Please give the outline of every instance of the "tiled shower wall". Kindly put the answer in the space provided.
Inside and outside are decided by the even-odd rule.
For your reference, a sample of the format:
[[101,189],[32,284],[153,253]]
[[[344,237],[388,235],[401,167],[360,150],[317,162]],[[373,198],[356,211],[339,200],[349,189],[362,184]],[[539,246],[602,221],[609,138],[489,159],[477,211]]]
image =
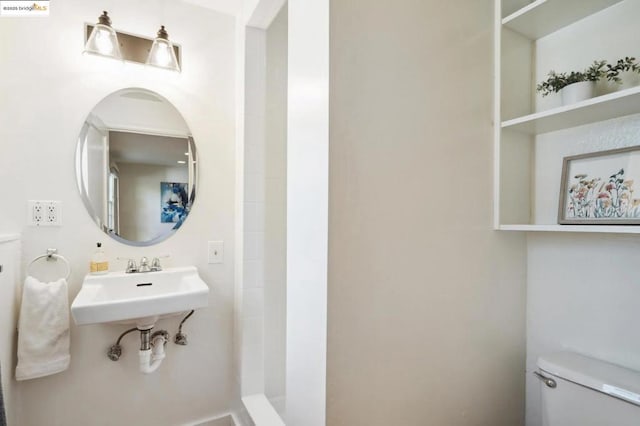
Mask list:
[[264,246],[265,224],[265,132],[266,112],[265,108],[266,96],[266,36],[263,30],[248,28],[246,36],[246,81],[244,183],[244,254],[242,305],[242,333],[241,378],[243,396],[264,392]]
[[285,385],[286,261],[286,180],[287,74],[287,17],[285,7],[267,30],[250,29],[247,34],[247,102],[245,106],[245,133],[244,266],[242,319],[243,323],[242,368],[242,395],[264,393],[278,409],[282,409]]

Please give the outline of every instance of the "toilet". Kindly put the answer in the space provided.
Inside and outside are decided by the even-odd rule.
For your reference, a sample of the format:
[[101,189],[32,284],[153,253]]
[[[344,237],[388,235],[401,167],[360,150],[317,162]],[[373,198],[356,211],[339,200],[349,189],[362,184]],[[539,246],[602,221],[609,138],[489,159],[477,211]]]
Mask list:
[[542,408],[543,426],[640,426],[640,372],[627,369],[619,366],[571,352],[559,352],[540,357],[537,364],[538,370],[534,373],[541,381]]

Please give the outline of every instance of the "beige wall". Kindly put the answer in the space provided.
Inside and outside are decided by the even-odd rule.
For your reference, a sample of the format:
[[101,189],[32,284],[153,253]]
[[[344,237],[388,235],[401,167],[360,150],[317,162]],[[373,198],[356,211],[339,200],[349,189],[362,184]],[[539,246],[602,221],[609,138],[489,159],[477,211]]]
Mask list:
[[460,0],[445,2],[432,0],[374,1],[331,1],[330,194],[327,425],[367,425],[518,426],[524,421],[525,313],[525,243],[523,235],[497,233],[491,230],[492,173],[492,1]]

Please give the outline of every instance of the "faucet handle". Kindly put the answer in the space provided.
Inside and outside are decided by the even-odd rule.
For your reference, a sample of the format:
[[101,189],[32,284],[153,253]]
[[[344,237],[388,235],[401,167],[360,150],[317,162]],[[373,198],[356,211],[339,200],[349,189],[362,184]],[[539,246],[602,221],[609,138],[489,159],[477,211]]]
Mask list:
[[154,257],[151,264],[151,271],[162,271],[162,268],[160,263],[160,259],[158,257]]
[[126,271],[130,273],[136,272],[138,269],[138,268],[134,259],[129,259],[127,263],[127,267]]
[[127,265],[125,271],[127,273],[134,273],[138,271],[138,269],[135,260],[131,258],[123,258],[117,257],[117,260],[127,260]]

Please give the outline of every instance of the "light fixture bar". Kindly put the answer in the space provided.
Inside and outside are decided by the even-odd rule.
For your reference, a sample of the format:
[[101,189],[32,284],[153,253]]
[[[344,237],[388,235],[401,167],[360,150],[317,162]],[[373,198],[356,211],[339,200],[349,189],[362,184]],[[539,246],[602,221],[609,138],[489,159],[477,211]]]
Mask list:
[[[152,38],[141,37],[136,35],[130,34],[116,30],[117,35],[123,60],[144,64],[146,64],[154,39]],[[181,55],[181,47],[175,43],[172,43],[178,64],[182,68]],[[85,45],[89,38],[94,27],[94,24],[85,24],[85,29],[84,33],[85,41]]]

